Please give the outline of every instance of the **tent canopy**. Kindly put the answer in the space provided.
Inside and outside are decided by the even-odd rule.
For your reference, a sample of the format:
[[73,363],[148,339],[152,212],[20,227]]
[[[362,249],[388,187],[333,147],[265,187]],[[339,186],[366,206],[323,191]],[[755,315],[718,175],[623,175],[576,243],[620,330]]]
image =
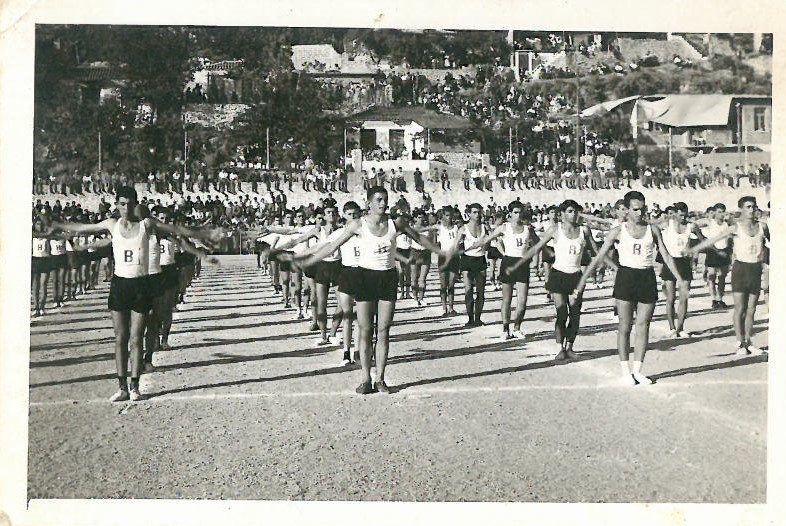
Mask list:
[[672,127],[690,127],[723,126],[728,125],[729,117],[733,103],[738,100],[749,100],[758,99],[771,101],[771,97],[766,95],[683,94],[666,95],[634,96],[601,103],[581,111],[581,117],[588,117],[605,114],[627,103],[633,102],[631,122],[643,123],[649,121]]

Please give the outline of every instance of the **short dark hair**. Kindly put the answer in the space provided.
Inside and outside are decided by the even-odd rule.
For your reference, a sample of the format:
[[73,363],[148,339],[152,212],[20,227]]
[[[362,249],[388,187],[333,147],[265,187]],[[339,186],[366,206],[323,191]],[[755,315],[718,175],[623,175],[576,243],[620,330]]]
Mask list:
[[583,209],[576,201],[571,199],[567,199],[560,204],[559,210],[563,212],[569,208],[572,208],[580,213]]
[[474,209],[480,210],[478,211],[481,213],[483,213],[483,208],[479,203],[473,202],[467,206],[467,209],[470,211]]
[[388,194],[388,193],[386,189],[382,186],[377,185],[379,186],[373,186],[368,189],[367,192],[366,196],[367,200],[370,200],[375,194],[379,193],[384,194],[387,198]]
[[138,201],[137,194],[136,190],[132,187],[126,186],[119,186],[116,191],[116,203],[122,197],[127,198],[130,202],[137,203]]
[[360,207],[355,201],[351,200],[345,203],[343,207],[343,212],[347,212],[351,210],[360,210]]
[[520,201],[516,200],[517,201],[512,201],[507,207],[509,212],[514,211],[512,210],[517,209],[520,211],[524,210],[524,206],[523,205]]
[[614,208],[617,209],[623,206],[627,207],[627,206],[624,199],[618,199],[615,203]]
[[673,209],[676,211],[682,211],[686,216],[690,210],[685,202],[678,202],[673,205]]
[[713,207],[714,210],[726,210],[726,208],[725,204],[721,203],[716,203]]
[[638,200],[645,204],[646,201],[644,195],[638,191],[629,191],[623,196],[623,201],[626,207],[630,207],[630,203],[634,200]]
[[742,208],[746,202],[751,202],[754,206],[758,205],[755,197],[751,196],[742,196],[738,201],[738,208]]

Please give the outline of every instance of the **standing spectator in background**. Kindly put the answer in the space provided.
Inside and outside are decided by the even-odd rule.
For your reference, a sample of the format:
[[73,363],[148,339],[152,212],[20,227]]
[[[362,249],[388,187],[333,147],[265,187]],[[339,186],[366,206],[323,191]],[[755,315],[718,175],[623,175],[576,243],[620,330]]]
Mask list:
[[218,182],[216,188],[217,192],[225,193],[227,189],[228,172],[222,167],[218,173]]
[[462,179],[465,190],[469,191],[470,189],[471,177],[470,170],[466,168],[463,171]]
[[[251,187],[251,192],[258,193],[259,187],[258,189],[260,176],[258,170],[253,170],[250,177]],[[270,191],[270,186],[269,182],[267,178],[267,172],[264,176],[264,181],[266,188],[266,190]]]
[[413,176],[414,180],[414,184],[416,192],[422,192],[424,189],[424,184],[423,175],[419,168],[416,168]]
[[155,175],[153,171],[151,170],[147,176],[146,187],[146,189],[148,193],[152,192],[155,182]]
[[188,170],[184,168],[184,170],[181,188],[181,193],[188,191],[193,191],[193,186],[191,180],[191,174]]
[[238,170],[236,169],[231,169],[229,175],[229,180],[230,190],[232,194],[240,192],[240,186]]
[[171,192],[176,193],[182,193],[181,175],[178,169],[174,169],[171,174],[170,184]]
[[446,170],[444,168],[440,177],[441,184],[442,190],[450,190],[451,187],[449,177]]

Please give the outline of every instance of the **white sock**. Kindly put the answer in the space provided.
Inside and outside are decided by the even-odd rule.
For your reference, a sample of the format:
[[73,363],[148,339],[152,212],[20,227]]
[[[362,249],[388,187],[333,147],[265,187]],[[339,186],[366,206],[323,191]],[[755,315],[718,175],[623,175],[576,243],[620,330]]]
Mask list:
[[620,364],[623,376],[629,376],[631,373],[629,367],[629,362],[626,360],[622,361],[620,361]]
[[642,363],[643,362],[639,361],[634,360],[633,363],[632,370],[632,374],[636,375],[641,373]]
[[653,383],[651,379],[641,373],[642,363],[641,361],[633,361],[633,371],[632,376],[641,384],[648,385]]

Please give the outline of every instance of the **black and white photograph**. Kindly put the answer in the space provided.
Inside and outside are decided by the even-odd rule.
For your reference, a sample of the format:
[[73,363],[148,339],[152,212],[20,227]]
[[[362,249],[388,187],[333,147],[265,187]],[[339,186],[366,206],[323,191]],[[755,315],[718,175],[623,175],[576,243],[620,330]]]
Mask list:
[[[6,461],[23,470],[0,510],[0,524],[119,524],[142,519],[152,524],[239,524],[263,519],[176,512],[198,503],[287,504],[266,522],[445,522],[448,516],[358,507],[362,503],[469,503],[566,504],[564,524],[622,520],[625,514],[589,517],[573,505],[633,503],[642,523],[704,523],[690,512],[712,511],[714,524],[776,524],[773,480],[783,474],[775,463],[773,392],[783,393],[783,377],[769,370],[781,347],[771,334],[770,283],[774,285],[773,310],[783,300],[769,252],[782,217],[770,201],[783,170],[773,98],[783,34],[773,29],[779,10],[765,1],[753,21],[666,17],[642,27],[632,3],[626,16],[638,23],[614,23],[610,5],[586,18],[508,16],[502,3],[484,15],[481,2],[463,13],[387,11],[358,3],[313,4],[326,19],[278,6],[244,19],[242,4],[209,7],[220,16],[166,17],[124,6],[117,16],[94,16],[74,1],[75,14],[56,9],[27,15],[20,83],[3,74],[3,139],[17,128],[19,149],[4,148],[3,195],[3,375],[11,370],[21,389],[0,393],[15,424],[1,431],[21,441]],[[11,93],[25,96],[32,112],[13,123]],[[450,521],[490,520],[497,511],[463,513],[454,506]],[[333,505],[325,515],[297,515],[301,501]],[[133,518],[136,503],[168,510]],[[658,506],[679,504],[689,508],[657,516]],[[541,508],[527,519],[557,522]]]

